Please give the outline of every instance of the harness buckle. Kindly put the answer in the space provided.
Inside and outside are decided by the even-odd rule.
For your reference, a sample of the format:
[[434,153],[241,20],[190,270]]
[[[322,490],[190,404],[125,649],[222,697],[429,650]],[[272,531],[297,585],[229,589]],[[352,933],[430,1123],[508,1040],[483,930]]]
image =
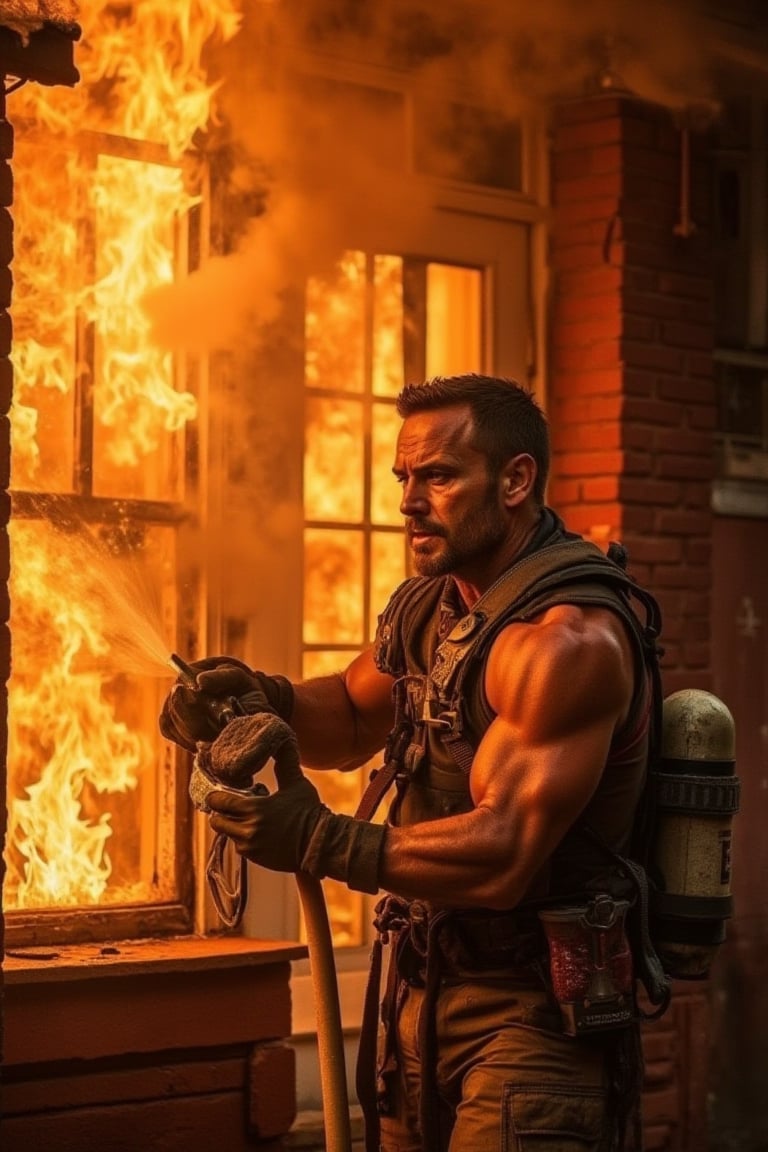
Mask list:
[[428,727],[444,730],[455,730],[458,714],[456,710],[442,711],[435,717],[424,715],[422,718],[424,724]]

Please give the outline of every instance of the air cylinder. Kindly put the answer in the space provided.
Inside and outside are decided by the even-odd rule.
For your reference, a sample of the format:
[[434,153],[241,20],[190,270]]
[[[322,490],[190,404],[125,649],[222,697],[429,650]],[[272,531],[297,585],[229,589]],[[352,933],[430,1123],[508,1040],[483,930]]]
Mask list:
[[740,783],[735,773],[735,727],[732,715],[719,698],[703,690],[689,689],[673,693],[664,700],[660,766],[654,777],[656,815],[649,870],[653,883],[650,900],[651,935],[667,974],[679,979],[702,979],[708,976],[712,961],[725,936],[726,920],[732,915],[731,870],[732,823],[739,806]]

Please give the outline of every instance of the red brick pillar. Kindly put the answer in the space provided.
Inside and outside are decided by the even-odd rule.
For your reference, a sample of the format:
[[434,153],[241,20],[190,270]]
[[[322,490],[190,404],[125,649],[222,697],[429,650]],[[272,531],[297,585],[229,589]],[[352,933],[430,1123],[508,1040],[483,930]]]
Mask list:
[[[12,199],[12,175],[10,162],[13,150],[13,130],[5,115],[5,99],[3,94],[0,113],[0,525],[3,531],[0,540],[0,796],[7,796],[7,684],[10,674],[10,649],[8,580],[9,565],[8,523],[10,516],[9,479],[10,467],[10,431],[9,414],[12,392],[12,366],[9,358],[11,347],[11,323],[9,313],[11,290],[10,266],[13,253],[13,228],[10,210]],[[4,803],[0,808],[0,850],[4,847],[7,825],[7,809]],[[0,956],[3,952],[4,919],[0,908]],[[0,1059],[3,1052],[2,1005],[0,1000]],[[0,886],[4,877],[5,867],[0,854]],[[2,990],[2,974],[0,974],[0,990]]]
[[682,194],[681,134],[667,111],[616,96],[571,104],[558,109],[554,140],[552,263],[554,275],[550,406],[554,453],[550,500],[572,527],[601,542],[618,537],[628,546],[633,574],[658,595],[665,616],[665,688],[710,687],[709,607],[711,514],[710,510],[715,414],[712,362],[712,277],[706,221],[708,186],[706,170],[696,156],[687,170],[692,185],[694,230],[690,236],[679,235],[685,216]]
[[[569,525],[603,545],[616,538],[628,546],[631,572],[659,598],[664,618],[664,687],[666,694],[681,687],[712,687],[709,633],[711,498],[715,412],[712,360],[713,284],[707,230],[709,184],[699,138],[691,137],[693,161],[685,163],[686,140],[668,111],[616,94],[565,104],[555,114],[553,142],[552,337],[549,409],[553,442],[553,474],[548,498]],[[645,1110],[648,1149],[700,1151],[706,1147],[708,1017],[706,984],[679,989],[668,1017],[646,1031],[647,1076]],[[684,190],[689,180],[693,202],[687,205]]]

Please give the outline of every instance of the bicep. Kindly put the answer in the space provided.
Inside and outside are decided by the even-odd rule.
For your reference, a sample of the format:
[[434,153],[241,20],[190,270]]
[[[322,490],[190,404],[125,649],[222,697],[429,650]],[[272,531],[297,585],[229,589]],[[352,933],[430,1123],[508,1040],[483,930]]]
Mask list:
[[504,819],[506,826],[513,830],[518,851],[525,850],[537,859],[531,862],[538,867],[559,842],[587,805],[600,780],[610,741],[609,731],[604,724],[584,725],[570,735],[563,732],[545,739],[531,739],[517,725],[497,716],[487,731],[474,759],[470,779],[473,802],[477,808],[489,808]]
[[378,672],[370,652],[363,652],[343,672],[308,680],[295,685],[294,707],[291,722],[298,736],[303,765],[308,768],[350,770],[359,766],[383,746],[392,724],[393,714],[391,699],[392,679]]
[[532,864],[541,864],[586,806],[600,781],[614,732],[631,690],[627,680],[625,653],[611,630],[532,626],[510,632],[492,652],[487,671],[486,690],[496,715],[477,750],[469,781],[475,805],[503,813],[515,830],[518,844],[524,843]]
[[372,649],[367,649],[353,660],[344,673],[344,684],[355,718],[361,749],[371,755],[382,747],[392,727],[394,719],[394,708],[392,696],[393,678],[379,671],[374,662]]

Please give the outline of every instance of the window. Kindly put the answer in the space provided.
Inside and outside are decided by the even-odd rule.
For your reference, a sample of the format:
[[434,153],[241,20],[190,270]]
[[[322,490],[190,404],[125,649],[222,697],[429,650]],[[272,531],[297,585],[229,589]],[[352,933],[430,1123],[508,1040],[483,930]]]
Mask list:
[[208,392],[221,386],[202,357],[172,356],[151,339],[143,295],[198,267],[208,252],[211,232],[208,160],[197,144],[211,122],[214,90],[204,60],[211,46],[231,40],[240,24],[238,5],[226,1],[191,23],[185,5],[83,5],[83,35],[78,56],[82,82],[70,88],[12,84],[8,105],[14,132],[14,234],[11,585],[12,678],[9,685],[9,829],[4,900],[7,938],[27,944],[181,932],[196,926],[191,813],[185,786],[186,760],[158,735],[156,712],[172,675],[165,662],[172,649],[190,656],[207,647],[211,578],[198,538],[210,510]]
[[[137,930],[178,931],[192,926],[192,906],[188,804],[168,747],[157,731],[158,707],[169,682],[160,675],[179,635],[176,581],[190,445],[186,432],[198,412],[192,373],[182,382],[177,363],[148,339],[148,321],[138,302],[147,287],[170,279],[186,244],[192,202],[181,168],[156,148],[87,133],[64,144],[49,135],[20,133],[15,152],[16,234],[14,333],[15,398],[12,414],[11,624],[14,668],[9,686],[9,813],[4,900],[11,937],[38,940],[128,934]],[[136,214],[137,202],[152,208]],[[184,621],[193,632],[200,621]]]
[[715,293],[715,379],[718,407],[718,472],[712,489],[713,511],[728,515],[764,517],[768,511],[768,264],[768,215],[765,209],[768,174],[768,116],[765,98],[757,92],[728,102],[713,131],[715,139],[714,229]]
[[[391,465],[397,421],[393,401],[405,379],[484,368],[535,382],[537,337],[533,325],[531,259],[539,212],[527,189],[526,149],[518,125],[493,125],[493,141],[510,154],[462,173],[442,171],[433,156],[406,162],[404,191],[437,172],[446,185],[437,196],[420,185],[410,215],[355,213],[336,272],[292,287],[293,329],[266,352],[243,345],[211,364],[163,354],[148,341],[139,302],[145,289],[199,264],[208,234],[223,224],[209,219],[205,163],[183,156],[183,139],[168,151],[164,125],[142,140],[126,127],[64,135],[17,122],[13,458],[13,630],[8,865],[9,934],[23,942],[182,931],[216,922],[193,887],[192,814],[184,785],[186,761],[159,738],[156,725],[167,655],[228,651],[260,667],[298,677],[342,666],[372,638],[377,615],[408,567]],[[250,935],[296,937],[300,917],[291,880],[253,870],[246,928]],[[362,146],[374,135],[394,168],[419,141],[411,99],[398,79],[395,98],[374,101],[378,135],[356,118]],[[351,956],[364,943],[369,919],[362,898],[338,890],[330,899],[335,938]],[[359,796],[362,774],[320,783],[334,807],[353,811]],[[477,141],[484,124],[463,114],[449,121]]]
[[[531,314],[531,227],[524,222],[452,209],[436,210],[420,225],[420,254],[407,252],[408,240],[388,232],[377,247],[349,249],[332,276],[310,283],[306,295],[304,374],[307,422],[302,452],[304,492],[305,588],[315,587],[315,594],[302,593],[300,675],[341,668],[372,636],[376,618],[407,565],[399,511],[399,489],[391,474],[398,419],[393,401],[403,381],[463,371],[494,371],[536,386],[535,343]],[[327,880],[324,886],[335,944],[343,1020],[353,1030],[359,1026],[374,901]],[[249,935],[294,936],[301,917],[292,880],[251,869],[251,899],[245,925]],[[354,562],[339,563],[348,595],[330,607],[323,580],[310,575],[316,555],[320,572],[325,561],[324,539],[338,533]],[[313,780],[330,806],[353,813],[369,774],[364,770],[352,774],[313,773]],[[310,978],[304,963],[296,965],[292,984],[295,1034],[312,1034],[315,1020]],[[380,577],[374,558],[378,547],[383,558]],[[340,615],[345,630],[341,641],[335,622]]]

